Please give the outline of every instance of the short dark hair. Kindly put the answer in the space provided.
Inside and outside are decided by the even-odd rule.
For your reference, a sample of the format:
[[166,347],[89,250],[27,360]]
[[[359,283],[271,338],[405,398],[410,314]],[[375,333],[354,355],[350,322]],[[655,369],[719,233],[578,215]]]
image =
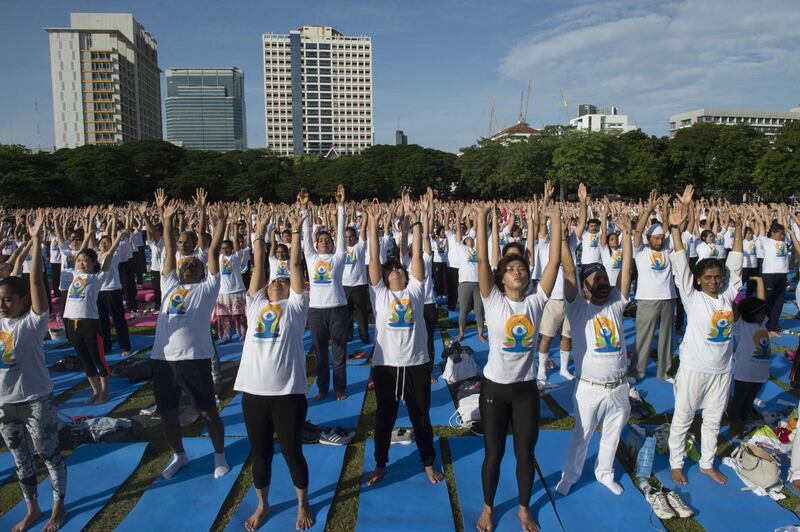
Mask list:
[[[396,269],[400,269],[404,272],[406,279],[406,283],[408,283],[409,277],[408,271],[406,267],[402,263],[402,262],[394,258],[388,258],[386,262],[383,267],[383,272],[384,282],[386,281],[386,277],[391,270]],[[387,286],[388,289],[388,283]]]
[[743,320],[749,323],[757,323],[756,319],[758,314],[762,312],[767,312],[769,308],[765,301],[756,297],[750,296],[742,300],[738,305],[738,311]]
[[500,291],[504,293],[505,291],[503,280],[504,275],[509,265],[514,262],[521,262],[525,267],[526,272],[529,274],[529,283],[530,281],[530,265],[527,259],[524,255],[515,255],[507,255],[500,259],[493,275],[495,284]]
[[587,225],[590,224],[595,224],[600,225],[601,223],[601,221],[597,218],[593,218],[588,220],[587,221]]
[[524,256],[525,252],[524,246],[518,242],[510,242],[505,245],[502,251],[502,256],[506,256],[511,249],[518,249],[519,255]]
[[0,287],[6,287],[12,292],[20,297],[28,296],[29,292],[28,285],[21,277],[13,276],[9,276],[0,280]]
[[93,273],[97,273],[101,270],[98,260],[98,256],[95,250],[89,248],[85,248],[78,253],[78,256],[83,255],[93,261],[95,265],[94,266]]

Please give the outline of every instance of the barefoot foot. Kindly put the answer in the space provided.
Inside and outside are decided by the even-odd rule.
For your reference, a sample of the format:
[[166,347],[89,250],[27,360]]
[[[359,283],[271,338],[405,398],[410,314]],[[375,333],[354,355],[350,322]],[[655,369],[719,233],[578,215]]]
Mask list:
[[476,527],[479,532],[491,532],[494,530],[493,521],[493,509],[484,503],[481,515],[479,519]]
[[60,529],[66,520],[67,512],[63,500],[59,500],[54,506],[52,510],[50,519],[45,525],[42,530],[44,532],[55,532]]
[[678,468],[679,469],[671,469],[671,477],[673,481],[677,484],[682,485],[688,484],[688,481],[682,469]]
[[385,475],[386,471],[386,467],[376,467],[374,471],[370,474],[367,480],[367,485],[372,486],[378,483]]
[[443,474],[431,466],[425,466],[424,470],[428,477],[431,483],[435,484],[441,482],[444,478]]
[[538,532],[539,528],[538,524],[534,521],[531,515],[530,511],[528,507],[520,507],[518,514],[523,532]]
[[325,393],[320,392],[313,397],[312,400],[318,402],[322,400],[327,396],[327,392]]
[[716,483],[722,484],[726,483],[727,477],[723,474],[717,470],[713,468],[706,468],[708,469],[700,468],[700,470],[702,473],[707,475],[712,478]]
[[298,506],[298,510],[296,524],[296,530],[305,530],[309,529],[313,525],[315,521],[313,513],[307,501]]
[[260,527],[265,521],[270,512],[270,508],[268,504],[265,507],[259,506],[257,508],[254,512],[245,522],[245,529],[252,532]]
[[37,503],[34,502],[32,507],[30,502],[28,505],[28,510],[26,516],[18,523],[12,528],[12,532],[23,532],[29,529],[33,524],[37,520],[42,516],[42,512]]
[[336,400],[338,401],[342,401],[346,400],[348,396],[343,392],[336,392]]

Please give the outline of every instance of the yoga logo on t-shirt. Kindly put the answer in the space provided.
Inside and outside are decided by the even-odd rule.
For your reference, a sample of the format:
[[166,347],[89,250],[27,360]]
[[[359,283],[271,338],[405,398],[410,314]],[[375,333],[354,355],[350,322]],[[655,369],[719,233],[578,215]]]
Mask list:
[[774,245],[775,249],[775,257],[780,258],[786,257],[787,255],[787,248],[784,242],[776,241]]
[[14,346],[14,339],[12,331],[0,331],[0,368],[5,368],[12,367],[16,362],[16,358],[13,350]]
[[727,342],[730,338],[733,319],[733,314],[732,310],[728,309],[727,310],[715,311],[711,318],[711,325],[708,336],[707,341],[717,343]]
[[589,243],[589,247],[594,248],[600,247],[599,246],[599,236],[598,234],[590,233],[588,243]]
[[74,269],[75,263],[75,257],[73,256],[66,256],[66,262],[65,269]]
[[280,331],[279,324],[282,313],[282,308],[278,305],[274,305],[269,302],[259,313],[254,334],[255,338],[264,339],[277,339],[280,335]]
[[709,245],[709,249],[710,249],[709,253],[709,257],[711,258],[715,258],[719,255],[719,251],[715,245]]
[[446,253],[447,249],[447,240],[445,239],[439,239],[437,243],[437,246],[439,254],[442,255]]
[[279,261],[273,276],[278,277],[289,277],[288,265],[288,261]]
[[771,360],[770,351],[770,340],[768,331],[762,329],[755,332],[752,337],[754,346],[753,359],[756,360]]
[[85,297],[85,293],[88,282],[87,278],[80,276],[76,276],[71,284],[69,288],[68,295],[68,299],[75,300],[83,300]]
[[221,262],[221,274],[224,275],[231,275],[232,273],[231,261],[229,257],[223,256]]
[[313,277],[313,284],[318,285],[326,285],[331,284],[331,262],[319,259],[315,262]]
[[621,349],[617,328],[614,321],[604,316],[597,316],[593,321],[595,337],[595,352],[602,353],[618,353]]
[[503,351],[510,353],[528,353],[534,348],[534,337],[535,329],[532,323],[526,314],[513,314],[506,320],[505,329],[506,338],[503,344]]
[[652,251],[650,255],[650,271],[664,271],[666,268],[666,263],[663,252],[657,251]]
[[755,242],[752,241],[748,243],[746,251],[746,254],[751,256],[756,255],[756,247]]
[[356,263],[355,249],[353,248],[349,248],[346,254],[345,259],[345,264],[350,265],[352,265]]
[[477,263],[477,254],[476,249],[472,248],[467,248],[467,262],[472,263]]
[[394,328],[409,328],[413,326],[413,314],[409,299],[406,296],[400,299],[394,298],[390,301],[389,309],[388,326]]
[[622,261],[622,250],[613,250],[611,257],[612,269],[617,270],[621,269]]
[[167,315],[185,315],[187,310],[186,308],[189,291],[187,288],[176,287],[171,293],[168,299],[167,308]]

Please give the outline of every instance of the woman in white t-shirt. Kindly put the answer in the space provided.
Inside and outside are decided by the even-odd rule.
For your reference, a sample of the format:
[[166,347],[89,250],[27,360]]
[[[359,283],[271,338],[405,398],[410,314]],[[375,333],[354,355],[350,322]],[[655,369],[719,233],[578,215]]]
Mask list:
[[[680,227],[687,215],[686,206],[670,211],[669,220],[675,251],[670,256],[677,288],[687,313],[687,328],[680,346],[680,365],[674,382],[675,408],[669,435],[670,464],[673,481],[679,484],[688,483],[682,468],[686,452],[686,437],[698,409],[702,410],[700,471],[719,483],[724,483],[727,477],[713,467],[721,419],[727,403],[731,379],[732,349],[731,335],[734,320],[733,303],[741,286],[742,246],[742,231],[738,231],[725,265],[717,259],[708,258],[698,261],[692,274],[680,234]],[[689,184],[684,195],[691,197],[693,189]],[[741,216],[737,217],[737,226],[741,227]]]
[[700,241],[696,244],[695,249],[698,262],[704,259],[709,258],[716,259],[720,258],[718,249],[715,242],[715,234],[710,230],[705,229],[700,233]]
[[221,280],[220,289],[215,308],[215,317],[217,322],[218,336],[221,343],[229,342],[234,331],[239,335],[240,339],[245,339],[247,326],[245,296],[245,287],[242,272],[242,253],[239,247],[239,241],[233,233],[233,239],[223,240],[219,259]]
[[743,282],[746,286],[746,294],[748,297],[752,295],[755,288],[755,282],[750,282],[750,279],[755,277],[758,273],[757,241],[757,236],[753,228],[748,226],[745,230],[743,242],[743,253],[744,257],[742,278]]
[[291,255],[288,259],[290,276],[274,276],[265,287],[265,237],[270,217],[264,212],[259,212],[253,247],[254,267],[247,296],[248,319],[251,324],[245,338],[241,362],[234,386],[235,390],[242,392],[242,411],[251,448],[253,482],[259,505],[245,522],[246,530],[257,530],[269,514],[268,491],[270,486],[273,451],[273,435],[276,431],[283,458],[287,464],[298,499],[297,530],[305,530],[314,524],[314,516],[308,500],[309,471],[302,449],[302,433],[308,407],[307,403],[306,356],[303,346],[303,336],[308,306],[300,257],[300,229],[304,219],[291,215],[292,235]]
[[[86,404],[105,402],[108,398],[110,378],[100,333],[100,324],[98,308],[98,298],[100,289],[106,281],[111,267],[114,263],[113,257],[126,231],[120,231],[115,237],[105,256],[101,266],[96,251],[86,246],[75,255],[75,267],[71,282],[66,292],[66,303],[63,316],[66,333],[82,364],[92,389],[92,394]],[[84,234],[89,234],[92,215],[84,218]]]
[[412,257],[410,275],[399,261],[388,260],[384,268],[379,261],[378,224],[382,208],[376,202],[367,207],[369,217],[368,232],[371,255],[369,269],[370,293],[375,317],[376,339],[373,355],[373,378],[376,401],[375,436],[375,470],[368,476],[367,483],[373,485],[380,481],[386,473],[392,429],[396,420],[399,403],[402,397],[407,406],[420,456],[425,472],[432,483],[440,483],[444,476],[432,466],[436,455],[434,448],[432,428],[429,415],[431,392],[430,384],[431,370],[427,348],[427,334],[424,315],[425,293],[425,269],[422,257],[422,242],[421,219],[427,219],[426,202],[419,211],[415,209],[409,197],[405,195],[402,207],[413,223]]
[[752,276],[751,279],[756,287],[756,297],[746,297],[734,307],[734,314],[742,318],[735,321],[733,327],[733,334],[736,341],[733,356],[735,365],[734,372],[733,395],[729,402],[727,410],[731,436],[738,437],[742,434],[745,422],[752,410],[752,404],[769,376],[769,368],[771,360],[770,340],[766,325],[766,317],[768,310],[763,282],[760,277]]
[[462,235],[462,227],[460,222],[462,215],[460,211],[456,218],[456,228],[455,239],[450,247],[450,251],[458,268],[458,291],[459,313],[458,318],[459,334],[455,341],[462,341],[465,333],[468,313],[474,310],[479,341],[485,343],[486,339],[484,335],[484,312],[479,290],[477,260],[477,251],[475,245],[475,238]]
[[[98,310],[103,347],[105,353],[111,352],[112,345],[110,318],[113,322],[117,337],[117,342],[124,356],[131,355],[131,346],[128,325],[126,320],[122,289],[119,273],[120,254],[118,249],[112,253],[112,263],[98,296]],[[112,243],[117,231],[117,221],[115,216],[107,226],[108,233],[101,236],[98,245],[100,263],[104,262],[111,249]],[[130,214],[127,218],[126,231],[130,230]]]
[[49,521],[44,526],[43,530],[58,530],[66,519],[65,500],[67,484],[67,472],[65,462],[59,450],[58,426],[59,420],[52,393],[53,385],[46,367],[42,338],[47,334],[48,310],[49,297],[43,281],[41,248],[44,213],[40,210],[33,221],[26,224],[32,243],[31,273],[28,288],[20,277],[12,276],[0,280],[0,358],[0,434],[14,459],[17,477],[27,508],[26,516],[12,529],[27,531],[42,514],[38,501],[38,481],[34,458],[37,454],[46,464],[53,491],[53,505]]
[[[493,275],[489,262],[486,219],[490,204],[476,204],[473,210],[478,223],[477,236],[478,279],[481,297],[487,312],[489,359],[484,371],[480,395],[480,411],[484,434],[485,454],[482,468],[483,508],[476,528],[482,532],[493,530],[494,501],[507,434],[510,425],[513,433],[517,476],[519,515],[523,530],[536,530],[537,526],[528,507],[533,484],[533,456],[539,428],[540,403],[536,375],[535,359],[537,334],[545,304],[555,284],[560,264],[561,246],[551,246],[548,265],[543,272],[536,293],[529,293],[531,267],[525,257],[514,254],[503,257]],[[554,208],[545,215],[552,220],[552,238],[554,242],[561,242],[562,228],[558,209]]]
[[[769,212],[764,214],[763,219],[756,215],[756,222],[760,235],[757,239],[763,251],[763,260],[761,270],[761,275],[765,287],[766,299],[769,309],[767,327],[771,337],[778,337],[780,333],[779,320],[783,307],[789,268],[789,247],[785,239],[787,233],[784,226],[779,223],[771,223]],[[797,239],[793,231],[788,231],[795,249],[799,249]],[[778,220],[785,220],[784,212],[779,206],[778,211]]]

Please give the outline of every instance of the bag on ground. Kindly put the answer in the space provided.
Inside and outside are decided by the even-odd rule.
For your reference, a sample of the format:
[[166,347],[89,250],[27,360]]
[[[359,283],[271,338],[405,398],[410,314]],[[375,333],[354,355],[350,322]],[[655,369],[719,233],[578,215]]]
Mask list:
[[456,342],[454,342],[447,357],[444,371],[442,377],[447,383],[451,384],[473,378],[479,375],[479,371],[472,350],[467,347],[462,347]]
[[754,485],[768,491],[773,489],[782,485],[781,476],[781,465],[779,460],[773,455],[757,446],[746,443],[744,443],[735,449],[731,456],[738,466],[739,474],[745,479]]

